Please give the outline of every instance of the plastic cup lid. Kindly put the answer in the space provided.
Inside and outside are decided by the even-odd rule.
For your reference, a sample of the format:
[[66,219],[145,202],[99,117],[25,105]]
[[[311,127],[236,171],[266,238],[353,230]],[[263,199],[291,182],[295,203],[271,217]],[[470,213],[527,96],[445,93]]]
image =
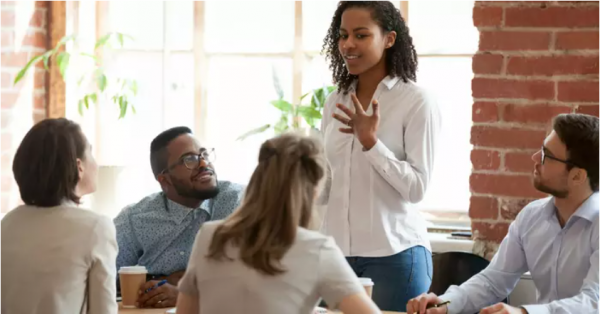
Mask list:
[[370,286],[374,285],[374,284],[371,278],[359,278],[360,283],[365,286]]
[[141,274],[139,273],[145,274],[148,272],[145,266],[125,266],[120,268],[119,273],[136,274]]

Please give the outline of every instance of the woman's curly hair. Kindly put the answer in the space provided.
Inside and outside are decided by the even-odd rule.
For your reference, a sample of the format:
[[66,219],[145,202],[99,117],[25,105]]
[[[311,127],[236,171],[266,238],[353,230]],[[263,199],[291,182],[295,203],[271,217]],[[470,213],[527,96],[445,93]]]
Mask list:
[[400,77],[404,82],[408,82],[409,80],[416,81],[416,73],[418,64],[416,51],[414,46],[407,26],[398,9],[389,1],[340,1],[324,41],[322,52],[326,54],[326,59],[331,61],[330,68],[333,73],[333,82],[338,85],[338,89],[346,93],[357,76],[349,73],[345,65],[344,60],[339,51],[338,42],[342,15],[345,10],[356,7],[369,9],[374,20],[381,28],[385,32],[395,31],[397,35],[396,39],[392,47],[388,48],[386,52],[386,70],[388,75]]

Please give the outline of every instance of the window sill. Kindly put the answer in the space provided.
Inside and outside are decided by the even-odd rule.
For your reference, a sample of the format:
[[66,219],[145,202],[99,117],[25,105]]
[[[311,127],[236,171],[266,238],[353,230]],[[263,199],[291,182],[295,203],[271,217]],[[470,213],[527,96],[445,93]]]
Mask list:
[[452,237],[450,233],[428,232],[428,235],[433,253],[456,252],[467,252],[471,253],[473,250],[473,246],[474,242],[470,239],[459,239]]

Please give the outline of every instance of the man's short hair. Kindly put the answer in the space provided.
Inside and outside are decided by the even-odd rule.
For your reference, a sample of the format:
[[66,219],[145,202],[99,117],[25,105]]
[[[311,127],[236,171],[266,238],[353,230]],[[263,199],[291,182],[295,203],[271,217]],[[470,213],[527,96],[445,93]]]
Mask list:
[[181,135],[186,134],[192,134],[191,128],[181,126],[171,128],[161,133],[153,139],[151,143],[150,152],[150,158],[151,166],[154,176],[157,177],[163,171],[167,168],[168,159],[169,157],[167,147],[173,140]]
[[[553,129],[561,140],[565,145],[567,150],[567,160],[578,167],[586,170],[591,189],[596,192],[598,191],[599,171],[599,118],[594,116],[583,114],[561,114],[556,117],[553,122]],[[568,166],[569,170],[573,166]]]

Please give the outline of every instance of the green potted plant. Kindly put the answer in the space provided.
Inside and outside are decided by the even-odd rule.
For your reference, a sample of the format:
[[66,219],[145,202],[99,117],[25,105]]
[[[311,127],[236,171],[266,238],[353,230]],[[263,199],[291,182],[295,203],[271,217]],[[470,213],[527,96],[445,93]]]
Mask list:
[[[273,128],[275,134],[278,135],[286,132],[289,130],[302,130],[304,127],[302,121],[306,122],[309,128],[316,129],[322,117],[322,113],[326,98],[337,88],[334,86],[326,86],[316,89],[301,96],[299,104],[294,105],[290,102],[284,99],[284,94],[276,71],[273,71],[273,80],[278,99],[272,101],[269,103],[280,111],[280,118],[274,123],[264,125],[251,130],[236,139],[241,141],[253,135],[262,133]],[[301,103],[310,95],[310,103],[306,104]]]
[[68,72],[72,58],[88,58],[93,61],[92,65],[82,71],[78,81],[78,86],[84,91],[78,101],[78,111],[82,116],[84,108],[89,109],[90,102],[96,104],[100,97],[105,97],[120,107],[119,119],[124,118],[130,106],[131,110],[135,114],[135,106],[129,102],[137,93],[138,88],[137,81],[130,79],[117,77],[109,78],[106,73],[102,62],[93,54],[97,49],[108,48],[112,48],[113,43],[118,43],[119,47],[122,48],[126,39],[133,39],[132,37],[118,32],[111,32],[101,37],[95,44],[94,49],[91,53],[81,52],[74,54],[60,49],[69,42],[76,42],[77,39],[75,35],[64,36],[55,47],[45,52],[30,59],[26,65],[19,71],[14,80],[15,85],[24,77],[28,70],[39,62],[43,62],[44,68],[48,71],[48,65],[50,60],[55,58],[61,75],[65,79]]

